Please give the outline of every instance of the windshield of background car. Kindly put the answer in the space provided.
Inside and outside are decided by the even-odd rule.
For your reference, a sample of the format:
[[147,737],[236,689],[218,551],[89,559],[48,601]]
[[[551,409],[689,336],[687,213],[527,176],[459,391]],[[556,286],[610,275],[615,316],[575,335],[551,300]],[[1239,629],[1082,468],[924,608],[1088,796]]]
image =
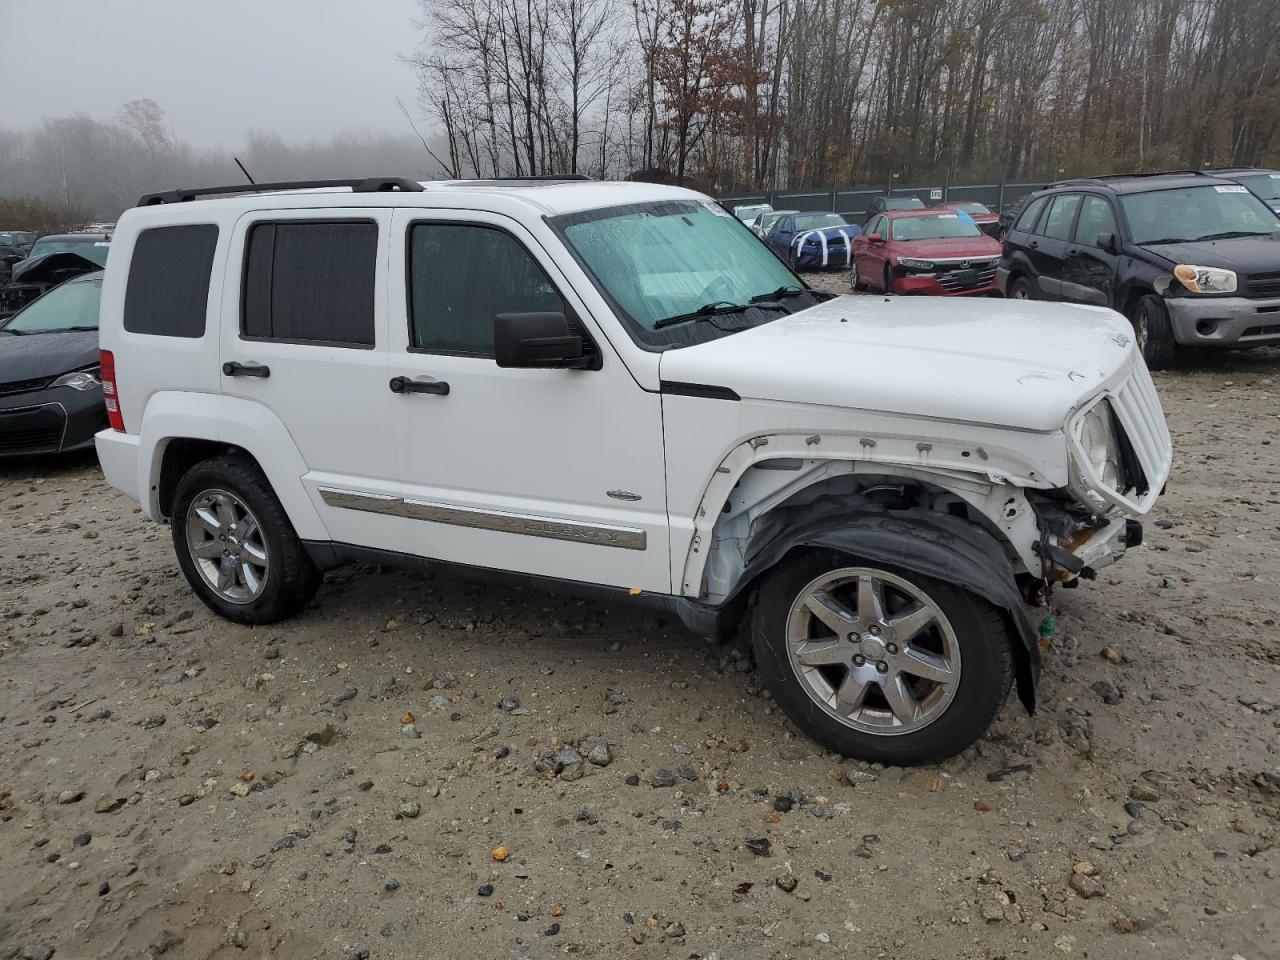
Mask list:
[[769,207],[764,205],[746,206],[735,208],[734,214],[738,219],[748,223],[756,218],[761,214],[771,211]]
[[[603,293],[644,334],[652,334],[658,320],[694,311],[707,304],[721,302],[745,304],[753,297],[790,286],[803,287],[802,283],[756,236],[716,204],[694,200],[673,200],[613,207],[562,216],[552,221],[575,256],[586,266]],[[664,328],[657,332],[664,335],[680,328]]]
[[97,329],[98,323],[101,283],[99,279],[64,283],[33,302],[14,316],[0,329],[7,332],[32,333],[58,332],[81,328]]
[[890,210],[924,209],[925,205],[923,201],[917,198],[902,198],[900,199],[892,199],[885,202],[884,209]]
[[1241,176],[1234,178],[1242,184],[1247,186],[1254,194],[1266,201],[1273,201],[1280,200],[1280,172],[1254,175]]
[[29,254],[30,258],[56,253],[67,252],[75,253],[101,266],[105,266],[109,247],[109,241],[99,239],[71,240],[47,240],[43,239],[36,241]]
[[982,236],[980,229],[970,220],[962,219],[957,213],[940,213],[931,215],[896,218],[891,223],[892,239],[898,241],[908,241]]
[[843,227],[847,226],[846,220],[834,213],[824,213],[822,214],[799,215],[795,216],[795,227],[797,232],[812,230]]
[[1186,242],[1218,237],[1224,234],[1271,234],[1280,228],[1280,221],[1274,212],[1243,186],[1236,184],[1221,184],[1159,190],[1121,196],[1121,202],[1134,243]]
[[989,215],[993,212],[983,204],[975,202],[968,202],[964,203],[953,203],[947,205],[955,209],[971,214],[985,215]]

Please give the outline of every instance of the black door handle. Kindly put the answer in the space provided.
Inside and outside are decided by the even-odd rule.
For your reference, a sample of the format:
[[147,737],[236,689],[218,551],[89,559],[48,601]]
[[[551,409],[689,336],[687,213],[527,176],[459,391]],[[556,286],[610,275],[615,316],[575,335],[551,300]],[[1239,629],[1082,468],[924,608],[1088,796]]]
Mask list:
[[389,385],[391,391],[398,394],[411,393],[421,393],[445,396],[450,394],[450,386],[446,381],[432,380],[420,381],[401,376],[391,378]]
[[1034,249],[1038,248],[1038,241],[1032,240],[1028,242],[1028,246]]
[[270,370],[268,366],[256,363],[241,363],[233,361],[222,364],[222,373],[227,376],[244,376],[264,379],[270,377]]

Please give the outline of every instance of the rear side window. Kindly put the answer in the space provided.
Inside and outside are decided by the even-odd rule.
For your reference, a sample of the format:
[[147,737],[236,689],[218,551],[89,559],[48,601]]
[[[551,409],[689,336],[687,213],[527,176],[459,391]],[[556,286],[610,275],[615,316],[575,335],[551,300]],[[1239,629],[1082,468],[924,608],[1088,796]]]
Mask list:
[[374,343],[374,296],[377,244],[377,224],[365,221],[290,221],[255,224],[250,230],[246,247],[243,298],[242,333],[247,338],[370,348]]
[[1070,236],[1076,211],[1080,204],[1081,194],[1068,194],[1055,197],[1050,208],[1042,233],[1048,237],[1061,240],[1067,240]]
[[1048,198],[1042,197],[1032,201],[1017,219],[1015,229],[1025,232],[1033,232],[1035,225]]
[[129,270],[123,314],[123,328],[130,333],[198,339],[204,335],[211,272],[218,233],[216,224],[160,226],[144,230],[137,236]]
[[494,357],[494,318],[501,313],[534,312],[568,313],[566,304],[540,266],[517,240],[501,230],[481,226],[419,223],[411,228],[409,241],[411,348],[425,352]]

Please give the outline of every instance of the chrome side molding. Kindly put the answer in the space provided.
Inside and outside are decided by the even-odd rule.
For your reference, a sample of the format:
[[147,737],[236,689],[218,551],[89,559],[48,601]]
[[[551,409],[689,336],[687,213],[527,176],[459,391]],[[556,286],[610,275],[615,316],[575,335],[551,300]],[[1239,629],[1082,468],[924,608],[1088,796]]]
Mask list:
[[643,550],[647,548],[647,535],[643,529],[586,523],[577,521],[480,509],[321,486],[318,492],[328,506],[397,516],[429,522],[626,549]]

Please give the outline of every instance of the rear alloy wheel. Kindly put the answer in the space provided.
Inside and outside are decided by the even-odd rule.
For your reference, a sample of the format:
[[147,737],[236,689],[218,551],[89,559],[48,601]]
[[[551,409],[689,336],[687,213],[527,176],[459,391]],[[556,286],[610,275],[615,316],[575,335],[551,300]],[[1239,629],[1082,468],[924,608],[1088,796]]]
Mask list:
[[852,292],[864,292],[867,288],[866,283],[861,280],[859,276],[856,260],[851,262],[850,273],[850,288]]
[[171,525],[177,559],[189,583],[207,606],[227,619],[246,624],[267,624],[287,617],[304,608],[317,591],[323,576],[307,555],[279,499],[257,465],[243,456],[225,455],[194,465],[179,481],[174,498]]
[[1006,698],[1012,682],[1012,651],[1003,618],[993,606],[955,587],[914,573],[828,554],[812,554],[771,571],[760,591],[752,634],[762,676],[779,703],[805,732],[826,746],[848,756],[890,764],[920,763],[953,756],[983,735]]
[[1168,312],[1160,298],[1153,295],[1144,295],[1135,305],[1130,318],[1134,331],[1136,345],[1150,371],[1166,369],[1172,362],[1176,349]]

